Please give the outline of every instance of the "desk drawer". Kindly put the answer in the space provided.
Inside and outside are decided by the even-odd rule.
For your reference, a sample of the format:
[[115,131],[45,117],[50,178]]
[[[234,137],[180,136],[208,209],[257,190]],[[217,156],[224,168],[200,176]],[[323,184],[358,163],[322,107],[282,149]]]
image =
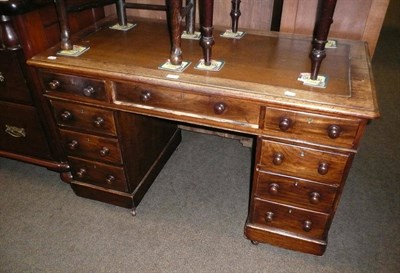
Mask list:
[[329,216],[328,214],[320,213],[304,210],[298,208],[255,199],[253,211],[251,213],[251,221],[255,224],[264,227],[275,228],[284,230],[286,232],[291,232],[313,238],[318,239],[323,239],[325,234],[325,229]]
[[92,159],[100,161],[109,162],[117,164],[122,164],[122,159],[119,144],[117,139],[100,137],[92,135],[84,134],[71,131],[64,130],[60,130],[60,132],[65,149],[69,155]]
[[128,190],[124,172],[123,168],[109,165],[97,162],[85,160],[73,157],[69,157],[68,160],[71,166],[71,171],[73,175],[74,180],[80,181],[103,187],[120,191],[127,192]]
[[36,109],[31,106],[2,102],[0,100],[0,149],[18,154],[32,156],[47,159],[51,159],[50,149],[47,143],[47,140],[38,115]]
[[116,83],[116,100],[129,103],[145,105],[150,107],[169,110],[183,112],[195,117],[203,119],[208,118],[222,122],[226,121],[230,121],[239,125],[246,126],[252,125],[258,127],[258,123],[260,110],[258,105],[249,102],[231,98],[214,96],[201,95],[158,86],[139,83],[135,84],[130,84]]
[[104,85],[104,81],[83,77],[63,74],[59,74],[44,72],[42,72],[42,79],[44,87],[47,93],[53,93],[61,95],[72,95],[79,98],[86,99],[94,100],[107,101],[107,96]]
[[54,100],[50,100],[51,104],[52,104],[56,120],[58,125],[64,127],[68,127],[106,134],[116,136],[116,128],[114,120],[113,111],[101,109],[99,108],[86,106],[74,103],[63,102]]
[[351,156],[348,154],[336,153],[314,149],[288,144],[280,143],[263,139],[262,142],[262,149],[260,157],[260,162],[261,168],[269,171],[288,175],[330,184],[338,186],[341,182],[348,161]]
[[263,132],[271,136],[274,136],[316,143],[351,148],[357,146],[356,137],[362,120],[326,116],[294,111],[276,109],[267,107],[264,124]]
[[272,201],[298,206],[305,208],[328,213],[332,211],[337,191],[336,187],[326,185],[306,180],[293,178],[284,176],[280,176],[259,171],[256,175],[257,177],[255,188],[255,196]]

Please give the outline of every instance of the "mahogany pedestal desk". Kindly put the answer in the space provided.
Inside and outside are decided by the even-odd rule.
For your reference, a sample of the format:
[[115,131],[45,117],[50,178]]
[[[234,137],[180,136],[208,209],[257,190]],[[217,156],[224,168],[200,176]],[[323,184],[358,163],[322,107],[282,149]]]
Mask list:
[[[70,172],[62,175],[78,195],[133,209],[137,206],[159,171],[180,140],[179,123],[190,124],[245,134],[254,138],[254,161],[248,215],[244,230],[246,237],[255,243],[261,242],[321,256],[326,249],[328,232],[354,157],[368,121],[379,116],[369,58],[365,43],[357,41],[339,41],[337,49],[330,49],[320,71],[329,77],[328,87],[324,88],[310,87],[297,80],[299,73],[309,70],[310,40],[295,36],[248,33],[240,41],[217,37],[212,52],[226,63],[221,71],[215,72],[197,70],[191,65],[182,74],[158,69],[165,60],[165,54],[169,49],[169,35],[165,23],[139,21],[136,27],[126,32],[116,31],[108,28],[115,20],[102,22],[106,25],[75,39],[76,44],[90,45],[90,49],[79,57],[56,56],[61,47],[55,46],[27,61],[36,70],[38,95],[53,126],[54,139],[64,152],[64,159],[70,166]],[[181,43],[187,59],[194,63],[201,57],[197,41],[186,40]]]

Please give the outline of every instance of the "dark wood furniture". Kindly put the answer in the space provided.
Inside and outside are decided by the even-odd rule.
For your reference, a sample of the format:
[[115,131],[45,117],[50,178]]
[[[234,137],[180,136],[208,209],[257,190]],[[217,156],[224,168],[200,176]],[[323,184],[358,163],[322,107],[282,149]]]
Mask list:
[[[26,64],[26,60],[45,49],[59,42],[60,34],[58,20],[54,4],[50,1],[43,0],[31,1],[23,1],[12,0],[0,3],[0,110],[0,156],[11,158],[43,166],[53,170],[64,171],[68,170],[68,165],[62,161],[56,148],[51,139],[46,118],[40,107],[38,99],[32,91],[33,87],[30,70]],[[79,12],[69,16],[72,27],[70,31],[75,32],[91,25],[96,21],[104,17],[104,9],[94,9],[83,12]]]
[[[170,47],[168,31],[163,23],[142,21],[134,30],[123,33],[104,27],[78,40],[90,44],[90,50],[78,57],[57,56],[60,46],[53,47],[30,59],[28,63],[35,68],[37,76],[37,92],[49,121],[55,129],[52,137],[64,154],[65,160],[71,164],[71,171],[63,177],[69,177],[72,188],[78,195],[129,208],[135,208],[161,166],[158,162],[165,161],[179,141],[177,124],[184,123],[242,133],[256,138],[254,146],[255,155],[248,215],[244,230],[246,237],[255,243],[261,242],[321,256],[326,249],[328,233],[352,162],[368,121],[379,116],[368,52],[365,43],[344,40],[328,54],[322,66],[330,78],[329,85],[323,89],[306,86],[297,80],[298,73],[309,68],[310,39],[274,34],[263,35],[247,33],[245,39],[238,41],[215,37],[214,53],[226,61],[224,69],[217,73],[197,70],[190,66],[184,73],[175,73],[157,69]],[[194,62],[201,58],[197,41],[185,40],[181,45],[187,59]],[[116,21],[103,21],[108,26]]]

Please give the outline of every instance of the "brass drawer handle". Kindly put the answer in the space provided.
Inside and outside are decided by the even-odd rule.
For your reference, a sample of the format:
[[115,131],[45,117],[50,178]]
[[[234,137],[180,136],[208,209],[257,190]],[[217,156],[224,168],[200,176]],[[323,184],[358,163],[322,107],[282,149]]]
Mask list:
[[80,168],[76,173],[77,177],[82,178],[84,177],[87,172],[88,171],[84,168]]
[[59,88],[60,84],[60,82],[56,80],[53,80],[49,82],[48,85],[51,90],[55,90]]
[[102,127],[104,124],[104,119],[101,117],[96,117],[94,121],[93,122],[94,126],[98,128]]
[[70,111],[65,110],[64,112],[60,114],[60,116],[61,120],[65,121],[69,121],[72,120],[73,116]]
[[1,71],[0,73],[0,82],[5,82],[5,78],[2,73]]
[[99,153],[100,153],[101,156],[104,157],[110,154],[110,152],[109,148],[105,147],[102,147],[102,148]]
[[71,150],[77,150],[79,146],[79,142],[76,140],[72,140],[72,141],[68,143],[68,148]]
[[106,182],[109,186],[110,185],[114,183],[116,179],[115,178],[113,175],[107,175]]
[[14,127],[16,126],[5,125],[5,132],[13,137],[18,138],[22,137],[26,137],[26,133],[24,128]]
[[89,97],[95,96],[93,95],[96,93],[95,89],[91,86],[87,86],[87,87],[83,89],[83,92],[84,96]]

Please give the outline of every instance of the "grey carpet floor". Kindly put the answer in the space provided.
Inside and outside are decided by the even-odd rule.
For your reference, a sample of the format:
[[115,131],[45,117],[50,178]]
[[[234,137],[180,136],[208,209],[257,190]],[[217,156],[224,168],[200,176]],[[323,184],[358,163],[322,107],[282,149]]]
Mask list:
[[400,161],[400,46],[399,1],[392,1],[373,62],[373,66],[382,117],[369,125],[354,162],[330,232],[328,248],[324,256],[318,257],[286,250],[262,244],[255,246],[243,237],[243,230],[248,204],[251,151],[234,140],[184,131],[182,143],[160,174],[138,208],[138,214],[134,219],[125,209],[77,197],[67,184],[60,182],[57,174],[40,167],[0,158],[0,273],[31,272],[178,272],[186,273],[193,272],[286,272],[400,272],[400,169],[398,165]]

